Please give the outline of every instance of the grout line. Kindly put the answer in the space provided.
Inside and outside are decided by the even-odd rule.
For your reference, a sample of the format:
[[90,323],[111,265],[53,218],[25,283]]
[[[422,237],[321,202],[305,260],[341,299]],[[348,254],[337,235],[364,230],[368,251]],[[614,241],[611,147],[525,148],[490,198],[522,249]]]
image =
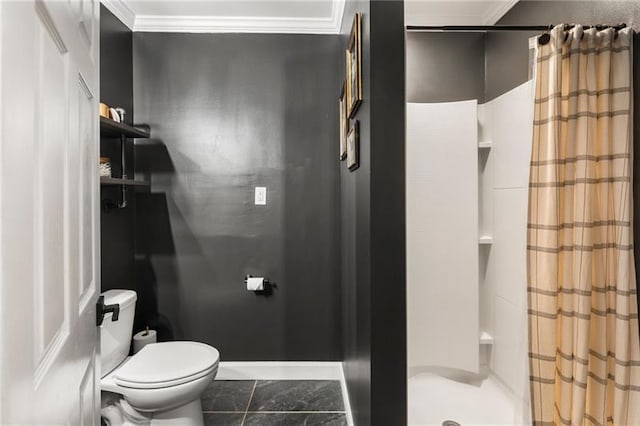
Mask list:
[[330,413],[334,414],[347,413],[343,410],[341,411],[337,410],[335,411],[329,410],[286,410],[282,411],[278,410],[268,410],[260,411],[262,410],[255,411],[251,410],[241,411],[228,411],[220,410],[222,411],[203,410],[203,413],[207,413],[212,414],[212,413],[221,414],[233,414],[258,413],[275,414],[279,413],[288,414],[302,413],[306,414],[319,413],[323,413],[325,414]]
[[254,385],[249,399],[245,411],[241,424],[241,426],[244,426],[244,423],[246,419],[249,409],[257,384],[257,380],[255,380],[254,383]]
[[247,411],[247,413],[251,413],[253,414],[257,413],[264,414],[313,414],[317,413],[326,414],[346,414],[346,412],[344,411],[310,411],[307,410],[303,411]]
[[330,414],[339,414],[346,413],[346,411],[316,410],[310,410],[288,411],[272,411],[274,410],[256,411],[251,410],[243,411],[215,411],[207,410],[202,413],[215,414],[236,414],[255,413],[276,414],[280,413],[285,414],[294,414],[298,413],[309,414],[317,413]]

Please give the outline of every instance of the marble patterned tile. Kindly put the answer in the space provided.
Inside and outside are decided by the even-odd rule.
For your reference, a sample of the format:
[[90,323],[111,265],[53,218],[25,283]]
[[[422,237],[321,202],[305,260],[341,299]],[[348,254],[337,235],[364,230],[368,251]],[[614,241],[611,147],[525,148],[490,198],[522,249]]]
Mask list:
[[205,413],[203,414],[205,426],[241,426],[244,418],[245,413],[241,412],[242,413]]
[[340,382],[332,380],[289,380],[267,381],[258,380],[250,404],[249,411],[344,411]]
[[252,413],[248,413],[244,423],[245,426],[322,426],[347,426],[347,421],[344,413]]
[[255,380],[230,380],[226,381],[213,381],[205,391],[202,396],[202,407],[203,411],[244,412],[247,408],[254,385]]

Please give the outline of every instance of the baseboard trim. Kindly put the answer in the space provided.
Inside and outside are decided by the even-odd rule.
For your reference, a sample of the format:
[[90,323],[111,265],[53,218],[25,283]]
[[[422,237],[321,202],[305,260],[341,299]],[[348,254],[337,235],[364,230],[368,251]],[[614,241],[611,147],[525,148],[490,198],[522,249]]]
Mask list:
[[349,395],[344,372],[344,364],[340,362],[340,381],[342,390],[343,400],[344,405],[347,419],[348,426],[354,426],[352,411],[349,398]]
[[263,362],[247,361],[228,361],[219,363],[216,380],[339,380],[341,385],[343,398],[348,426],[353,426],[353,420],[343,368],[342,362],[319,362],[293,361],[289,362],[283,361],[267,361]]
[[230,361],[228,362],[220,362],[216,379],[219,380],[323,380],[341,380],[341,362],[282,362],[278,361],[268,362],[238,362]]

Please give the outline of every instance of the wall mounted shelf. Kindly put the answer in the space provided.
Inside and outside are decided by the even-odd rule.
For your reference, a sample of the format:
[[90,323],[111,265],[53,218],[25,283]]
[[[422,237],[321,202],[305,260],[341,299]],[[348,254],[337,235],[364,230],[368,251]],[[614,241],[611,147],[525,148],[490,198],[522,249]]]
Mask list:
[[100,132],[101,140],[105,138],[117,138],[120,142],[121,168],[123,172],[121,178],[111,178],[101,177],[100,182],[102,186],[116,186],[120,187],[121,195],[121,199],[118,203],[110,200],[103,200],[103,206],[106,212],[114,208],[121,209],[127,207],[127,192],[128,188],[150,187],[150,182],[128,179],[126,172],[127,169],[125,147],[127,138],[132,139],[146,139],[150,137],[150,132],[146,129],[139,128],[131,126],[125,123],[119,123],[107,118],[100,116]]
[[128,125],[124,123],[119,123],[107,118],[100,116],[100,131],[101,137],[116,138],[122,137],[133,138],[149,138],[150,136],[148,131]]
[[104,177],[100,177],[100,184],[106,186],[120,186],[125,185],[123,186],[145,187],[149,187],[151,183],[144,181],[129,179],[114,178]]
[[493,237],[491,236],[481,236],[480,238],[479,236],[479,241],[478,241],[480,245],[488,245],[493,244]]
[[489,334],[489,333],[485,331],[481,331],[479,338],[481,346],[482,345],[489,345],[493,344],[494,340],[493,336]]

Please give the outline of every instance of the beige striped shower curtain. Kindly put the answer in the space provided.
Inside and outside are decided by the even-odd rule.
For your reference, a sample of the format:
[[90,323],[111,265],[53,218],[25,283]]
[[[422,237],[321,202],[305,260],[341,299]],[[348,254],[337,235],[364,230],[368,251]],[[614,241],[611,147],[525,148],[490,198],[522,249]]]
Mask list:
[[551,31],[551,42],[538,48],[533,143],[530,174],[527,262],[528,274],[530,387],[534,425],[640,425],[640,353],[633,246],[632,207],[632,81],[631,48],[633,31],[626,29],[620,31],[587,29],[577,26],[567,32],[560,25]]

